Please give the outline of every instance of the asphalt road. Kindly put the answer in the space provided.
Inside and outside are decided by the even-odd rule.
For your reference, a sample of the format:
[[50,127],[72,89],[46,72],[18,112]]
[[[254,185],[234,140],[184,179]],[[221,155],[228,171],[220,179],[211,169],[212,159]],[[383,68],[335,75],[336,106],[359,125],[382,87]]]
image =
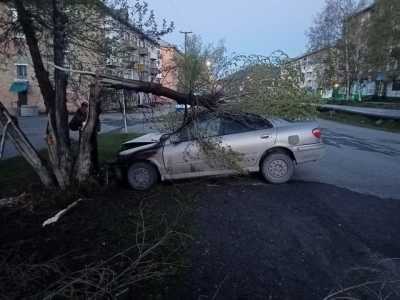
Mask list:
[[[328,299],[382,299],[393,300],[400,299],[400,239],[400,201],[369,196],[326,184],[295,181],[282,185],[270,185],[253,178],[215,179],[204,184],[200,181],[195,184],[200,193],[195,203],[197,207],[189,223],[193,228],[193,243],[190,253],[190,268],[183,274],[182,285],[177,289],[169,289],[166,299],[230,299],[307,300],[322,299],[338,290],[371,282],[376,283],[352,289],[350,294],[344,293]],[[187,187],[193,194],[193,187],[181,185],[183,193]]]
[[[45,147],[45,131],[47,123],[47,117],[43,116],[38,117],[26,117],[18,119],[19,125],[28,138],[35,148],[39,149]],[[18,153],[10,141],[6,141],[5,149],[4,154],[4,158],[9,158],[18,155]]]
[[323,128],[323,136],[326,147],[326,153],[324,157],[320,162],[301,165],[296,168],[295,179],[305,181],[326,183],[350,189],[361,193],[374,195],[386,198],[400,199],[400,134],[393,133],[343,124],[330,121],[320,120],[321,127]]

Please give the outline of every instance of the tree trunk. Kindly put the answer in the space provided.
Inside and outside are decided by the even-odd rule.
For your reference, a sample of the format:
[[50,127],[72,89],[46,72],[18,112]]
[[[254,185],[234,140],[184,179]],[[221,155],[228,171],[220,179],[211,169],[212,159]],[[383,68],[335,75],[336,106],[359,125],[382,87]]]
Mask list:
[[94,160],[97,160],[97,153],[92,152],[97,150],[97,145],[94,145],[93,142],[97,143],[97,123],[99,114],[100,98],[101,86],[98,78],[96,78],[95,84],[91,86],[90,90],[89,105],[89,111],[87,121],[80,135],[79,150],[78,158],[75,166],[77,180],[81,183],[85,182],[89,178],[92,173],[94,167],[96,167],[97,161],[93,165]]
[[160,84],[152,82],[148,82],[137,80],[127,79],[115,76],[102,74],[99,75],[101,84],[107,87],[112,87],[116,89],[120,89],[133,90],[137,92],[142,92],[147,94],[151,94],[168,98],[174,100],[179,104],[185,104],[201,106],[212,109],[216,106],[218,101],[221,97],[221,94],[196,95],[181,93],[163,86]]
[[351,87],[350,74],[349,47],[349,42],[347,37],[345,37],[345,61],[346,79],[346,99],[347,101],[350,100],[350,93]]
[[23,31],[26,38],[26,42],[28,46],[30,55],[32,60],[35,73],[39,86],[42,95],[47,109],[53,106],[54,98],[55,97],[53,88],[49,78],[49,74],[45,68],[42,59],[41,53],[39,47],[38,40],[35,33],[32,23],[32,19],[29,13],[25,8],[21,0],[16,0],[14,1],[18,16],[18,20],[21,26]]
[[[49,123],[51,124],[49,133],[51,134],[53,143],[48,144],[50,160],[57,180],[61,189],[66,189],[71,183],[73,160],[70,144],[69,128],[68,123],[68,114],[66,104],[66,94],[67,82],[66,73],[56,68],[54,71],[54,91],[55,89],[54,106],[49,107]],[[53,29],[54,57],[54,61],[55,65],[63,66],[65,59],[65,52],[67,48],[65,37],[65,26],[67,19],[64,13],[64,0],[52,0],[54,31]]]

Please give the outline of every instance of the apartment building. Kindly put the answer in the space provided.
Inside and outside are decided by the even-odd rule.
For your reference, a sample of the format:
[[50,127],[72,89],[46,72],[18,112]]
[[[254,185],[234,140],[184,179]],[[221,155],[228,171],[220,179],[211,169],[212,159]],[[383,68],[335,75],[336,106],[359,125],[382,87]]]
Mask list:
[[[399,61],[394,60],[387,65],[381,68],[371,68],[367,62],[368,48],[368,27],[375,12],[375,3],[361,9],[348,17],[345,26],[348,36],[348,42],[350,46],[349,61],[349,69],[350,79],[352,83],[351,88],[351,95],[354,99],[383,98],[400,98],[400,69]],[[305,54],[294,59],[292,61],[300,66],[302,77],[302,84],[304,88],[310,91],[321,91],[322,95],[327,98],[337,95],[341,98],[345,97],[346,80],[344,54],[337,48],[323,49]],[[339,60],[335,62],[329,60],[329,50]],[[334,70],[329,76],[323,76],[328,72],[329,64],[332,68],[332,63]],[[335,76],[329,80],[325,80],[325,77],[332,77],[333,72]]]
[[330,49],[328,48],[323,49],[309,52],[293,59],[292,62],[293,65],[298,68],[302,79],[301,82],[301,87],[305,89],[310,92],[317,92],[321,90],[323,86],[328,83],[324,83],[324,79],[326,70],[326,61],[328,57]]
[[[29,104],[39,109],[44,110],[44,106],[39,88],[36,80],[34,76],[34,72],[30,58],[23,52],[19,49],[18,44],[25,42],[23,34],[17,34],[12,42],[9,43],[6,55],[2,55],[0,62],[0,100],[11,113],[15,114],[20,106]],[[7,18],[11,21],[15,21],[17,16],[13,10],[9,10],[5,4],[0,3],[0,11],[1,17],[5,19]]]
[[161,77],[160,83],[164,86],[174,90],[178,92],[178,83],[179,79],[178,75],[178,66],[177,66],[179,58],[183,58],[184,54],[179,50],[177,46],[162,40],[159,41],[161,53],[161,73],[160,77]]
[[[157,40],[142,32],[129,23],[128,19],[123,24],[111,17],[98,15],[95,20],[98,24],[99,32],[95,33],[99,38],[99,44],[104,45],[104,51],[94,52],[80,51],[79,47],[75,46],[67,51],[64,67],[68,68],[81,69],[93,71],[99,69],[107,73],[126,78],[146,81],[161,82],[161,53],[160,46]],[[0,101],[14,114],[28,111],[33,112],[37,111],[44,112],[45,108],[43,99],[40,92],[29,53],[19,51],[18,43],[25,44],[25,39],[22,34],[15,37],[6,54],[2,58],[0,65]],[[89,78],[75,74],[70,74],[69,88],[67,92],[68,103],[68,109],[73,112],[82,101],[87,99]],[[112,92],[105,100],[104,110],[118,108],[122,98],[133,106],[148,103],[155,101],[155,97],[131,92]],[[16,19],[16,12],[0,2],[0,12]],[[54,67],[46,63],[47,59],[51,63],[52,53],[47,54],[44,45],[43,58],[51,75]],[[123,15],[125,11],[116,11],[116,13]],[[70,60],[71,55],[76,58]]]

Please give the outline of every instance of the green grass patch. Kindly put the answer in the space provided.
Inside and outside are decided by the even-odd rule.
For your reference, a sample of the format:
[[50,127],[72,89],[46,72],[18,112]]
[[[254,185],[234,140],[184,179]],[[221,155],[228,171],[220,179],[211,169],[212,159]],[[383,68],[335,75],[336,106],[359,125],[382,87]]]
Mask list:
[[40,182],[38,176],[36,175],[31,167],[22,157],[18,156],[0,162],[0,197],[10,194],[16,194],[21,193],[27,189],[33,184]]
[[134,133],[108,133],[106,134],[99,135],[98,140],[98,144],[99,158],[100,162],[105,162],[114,159],[122,143],[132,139],[141,135]]
[[319,117],[323,119],[344,123],[353,125],[386,131],[400,133],[400,121],[396,120],[389,120],[373,118],[365,116],[360,115],[341,112],[327,111],[323,111],[319,113]]
[[[19,156],[0,161],[0,197],[11,194],[17,194],[29,189],[33,185],[40,183],[38,176],[36,175],[31,167],[22,157]],[[117,153],[122,143],[140,135],[133,133],[124,134],[126,133],[110,133],[99,135],[98,139],[99,159],[101,163],[112,160]],[[47,155],[45,149],[40,153],[43,158]]]

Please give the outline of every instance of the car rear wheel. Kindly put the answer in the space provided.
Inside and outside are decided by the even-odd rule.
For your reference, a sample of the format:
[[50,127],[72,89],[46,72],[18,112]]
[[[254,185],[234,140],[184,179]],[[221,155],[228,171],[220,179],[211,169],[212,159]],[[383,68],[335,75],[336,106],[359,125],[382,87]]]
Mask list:
[[138,162],[133,164],[128,168],[127,175],[128,183],[133,189],[142,191],[150,189],[158,180],[158,174],[156,168],[152,164],[145,162]]
[[267,156],[263,161],[261,167],[261,172],[263,176],[267,181],[271,183],[278,184],[285,183],[290,180],[293,175],[294,171],[294,163],[292,159],[289,155],[282,153],[272,153]]

